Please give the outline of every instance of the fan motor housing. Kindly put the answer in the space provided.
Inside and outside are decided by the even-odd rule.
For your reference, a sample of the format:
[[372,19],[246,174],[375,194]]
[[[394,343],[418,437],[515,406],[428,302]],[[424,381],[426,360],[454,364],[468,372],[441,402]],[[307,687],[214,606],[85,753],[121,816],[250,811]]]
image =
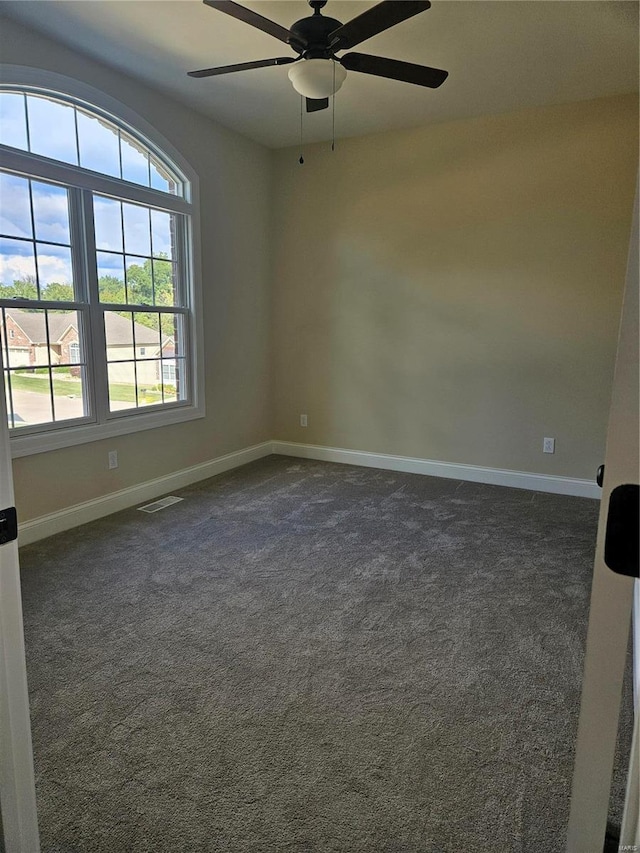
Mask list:
[[329,58],[334,55],[328,44],[328,35],[343,25],[339,20],[317,14],[302,19],[292,24],[289,30],[307,44],[302,57],[309,59],[314,58]]

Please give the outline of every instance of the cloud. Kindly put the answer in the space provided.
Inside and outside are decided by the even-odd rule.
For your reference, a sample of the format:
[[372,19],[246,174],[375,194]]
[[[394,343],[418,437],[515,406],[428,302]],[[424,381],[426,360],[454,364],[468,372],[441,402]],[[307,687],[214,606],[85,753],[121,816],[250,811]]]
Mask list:
[[[73,277],[70,253],[66,250],[62,250],[57,254],[44,254],[38,253],[38,269],[41,286],[54,282],[65,283],[73,283]],[[48,247],[53,251],[56,250],[52,247]]]
[[[40,285],[43,287],[52,282],[71,283],[72,279],[71,263],[69,258],[52,254],[38,254],[38,269],[40,280]],[[4,284],[10,285],[16,280],[21,280],[28,276],[35,277],[35,263],[32,255],[4,254],[0,256],[0,281]]]
[[[69,245],[69,215],[67,191],[63,188],[33,180],[32,185],[33,208],[36,230],[37,239]],[[12,237],[32,238],[31,209],[29,195],[29,183],[27,179],[5,173],[0,175],[0,226],[2,233]]]
[[35,277],[35,262],[33,256],[7,255],[0,255],[0,282],[7,285],[11,285],[16,280],[22,280],[28,276]]
[[[94,196],[94,217],[97,249],[106,251],[123,252],[122,225],[122,216],[124,220],[124,238],[128,254],[136,254],[145,257],[150,255],[149,236],[150,228],[149,209],[145,207],[121,202],[99,196]],[[172,252],[171,225],[171,214],[161,211],[151,210],[151,236],[154,256],[164,253],[171,258]]]
[[0,142],[26,151],[27,139],[24,100],[24,95],[15,93],[5,92],[0,99]]
[[2,233],[10,236],[28,238],[32,237],[31,222],[31,215],[27,180],[10,174],[2,173],[0,177],[0,228]]

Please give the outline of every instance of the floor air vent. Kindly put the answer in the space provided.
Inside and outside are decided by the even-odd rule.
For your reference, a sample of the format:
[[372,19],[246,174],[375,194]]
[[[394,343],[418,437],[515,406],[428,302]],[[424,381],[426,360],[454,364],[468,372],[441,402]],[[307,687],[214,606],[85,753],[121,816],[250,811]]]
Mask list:
[[183,500],[183,498],[175,496],[168,496],[159,500],[137,508],[141,511],[152,513],[156,512]]

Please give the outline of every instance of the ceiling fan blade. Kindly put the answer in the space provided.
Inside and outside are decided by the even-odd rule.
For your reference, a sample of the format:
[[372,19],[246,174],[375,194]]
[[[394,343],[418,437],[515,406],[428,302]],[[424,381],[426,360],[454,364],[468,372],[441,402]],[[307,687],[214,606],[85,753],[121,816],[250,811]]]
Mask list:
[[297,61],[298,57],[281,57],[275,58],[224,66],[188,72],[188,76],[198,78],[221,75],[234,72],[292,63]]
[[401,81],[431,88],[438,88],[448,76],[447,71],[396,60],[358,53],[349,53],[339,59],[340,63],[348,70],[354,71]]
[[323,110],[328,108],[329,104],[329,98],[317,99],[306,98],[306,112],[308,113]]
[[385,0],[330,33],[328,38],[329,44],[333,50],[349,49],[371,37],[417,14],[430,8],[430,0]]
[[202,0],[205,4],[246,23],[294,47],[294,49],[302,51],[306,47],[306,43],[301,37],[296,35],[286,28],[231,0]]

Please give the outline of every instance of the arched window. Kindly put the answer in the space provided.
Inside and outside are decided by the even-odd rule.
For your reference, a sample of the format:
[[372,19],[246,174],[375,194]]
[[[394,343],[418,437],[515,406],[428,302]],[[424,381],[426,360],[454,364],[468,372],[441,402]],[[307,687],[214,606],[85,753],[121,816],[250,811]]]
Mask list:
[[155,143],[118,117],[75,97],[30,86],[0,86],[0,338],[9,428],[24,453],[182,420],[199,415],[195,369],[195,343],[191,184],[183,169]]

